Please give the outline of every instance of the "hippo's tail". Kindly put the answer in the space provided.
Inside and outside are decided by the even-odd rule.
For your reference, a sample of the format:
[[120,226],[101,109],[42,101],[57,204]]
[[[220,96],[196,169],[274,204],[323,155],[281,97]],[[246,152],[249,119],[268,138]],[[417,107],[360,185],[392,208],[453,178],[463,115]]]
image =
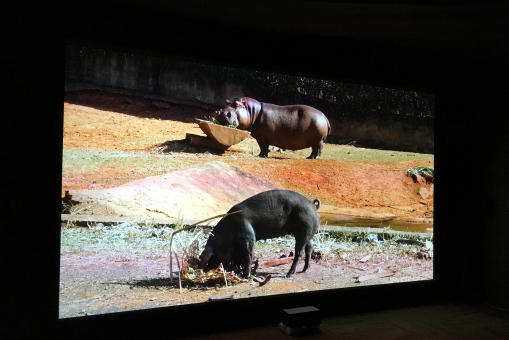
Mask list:
[[318,211],[318,209],[319,209],[321,205],[321,202],[318,198],[314,200],[313,203]]
[[328,135],[329,136],[331,132],[331,126],[329,121],[326,116],[325,118],[327,122],[327,126],[328,130],[327,133],[323,139],[324,143],[326,140]]

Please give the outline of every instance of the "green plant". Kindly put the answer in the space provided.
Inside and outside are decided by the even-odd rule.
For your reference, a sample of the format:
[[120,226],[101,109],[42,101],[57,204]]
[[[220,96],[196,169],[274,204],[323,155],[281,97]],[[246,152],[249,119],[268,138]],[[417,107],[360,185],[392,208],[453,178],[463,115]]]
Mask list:
[[[205,120],[206,123],[219,125],[222,126],[228,127],[229,128],[236,129],[238,128],[234,125],[233,124],[225,125],[222,124],[213,117],[208,116],[204,116]],[[200,122],[200,124],[203,123],[205,122]]]
[[[223,125],[221,124],[213,117],[208,116],[204,116],[206,124],[207,123],[209,123],[219,125]],[[203,123],[205,122],[200,122],[200,124]]]
[[62,199],[61,204],[61,213],[64,214],[77,214],[82,211],[90,207],[83,207],[79,209],[77,208],[80,207],[76,205],[69,201],[64,201],[64,199]]
[[64,214],[70,214],[72,209],[73,205],[71,202],[67,202],[63,200],[61,202],[61,212]]
[[424,166],[425,167],[418,167],[410,168],[405,172],[406,176],[419,175],[421,175],[425,173],[429,175],[434,177],[434,170],[433,168]]

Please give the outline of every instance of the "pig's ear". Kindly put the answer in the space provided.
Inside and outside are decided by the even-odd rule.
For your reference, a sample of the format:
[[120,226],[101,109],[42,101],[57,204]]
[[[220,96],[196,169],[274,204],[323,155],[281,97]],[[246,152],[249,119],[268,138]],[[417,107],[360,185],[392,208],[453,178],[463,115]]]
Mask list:
[[238,100],[235,102],[235,107],[243,107],[243,105],[242,101]]
[[231,104],[232,102],[232,101],[227,99],[226,102],[226,104],[227,106]]

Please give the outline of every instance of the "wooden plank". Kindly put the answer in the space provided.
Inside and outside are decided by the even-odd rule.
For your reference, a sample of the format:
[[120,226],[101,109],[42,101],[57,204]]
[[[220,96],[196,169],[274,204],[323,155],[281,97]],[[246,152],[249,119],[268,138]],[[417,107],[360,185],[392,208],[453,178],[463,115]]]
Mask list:
[[197,136],[199,135],[188,133],[186,133],[185,141],[190,142],[191,142],[191,137],[193,136]]
[[429,230],[426,232],[413,232],[393,230],[385,230],[382,228],[357,227],[334,226],[332,225],[321,225],[319,231],[332,231],[336,230],[341,231],[360,232],[375,233],[382,233],[398,235],[423,235],[428,236],[432,234],[434,230]]
[[191,144],[194,145],[203,147],[222,151],[226,151],[229,147],[219,143],[216,141],[210,138],[202,136],[195,135],[191,135]]
[[[121,216],[123,217],[115,216],[89,215],[83,215],[61,214],[61,222],[74,222],[78,225],[83,225],[101,223],[105,224],[118,223],[140,223],[169,224],[175,224],[178,219],[168,218],[138,217],[132,216]],[[197,220],[185,219],[182,221],[184,225],[191,225],[200,221],[201,220]],[[211,221],[210,225],[212,226],[217,224],[220,219],[216,219],[218,220]]]
[[293,263],[294,256],[290,257],[287,257],[279,259],[274,260],[270,260],[263,262],[259,263],[258,269],[264,268],[268,268],[284,264]]
[[[161,224],[175,224],[178,219],[168,218],[164,218],[129,216],[113,216],[91,215],[83,215],[61,214],[61,221],[63,222],[72,221],[79,225],[87,226],[87,222],[91,224],[96,223],[122,223],[126,222],[137,223],[145,223],[143,222]],[[321,225],[319,230],[326,230],[361,231],[375,233],[383,232],[388,234],[405,235],[430,235],[427,233],[408,232],[389,230],[385,230],[381,229],[377,230],[373,228],[354,227],[328,226]],[[183,220],[184,225],[190,225],[198,222],[201,220],[191,219]],[[215,226],[220,219],[218,219],[210,222],[209,226]]]

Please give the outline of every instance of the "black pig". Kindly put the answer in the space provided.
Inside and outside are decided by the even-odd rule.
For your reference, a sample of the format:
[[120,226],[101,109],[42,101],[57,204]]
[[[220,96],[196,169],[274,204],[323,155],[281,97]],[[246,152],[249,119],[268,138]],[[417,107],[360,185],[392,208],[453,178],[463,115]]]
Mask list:
[[303,272],[308,269],[313,246],[311,240],[319,226],[319,216],[317,211],[320,206],[320,200],[316,199],[312,202],[297,192],[285,190],[271,190],[255,195],[232,207],[228,212],[242,211],[222,218],[213,230],[200,257],[200,268],[210,269],[216,267],[221,263],[226,268],[243,267],[243,278],[248,278],[250,275],[254,244],[258,240],[273,238],[290,234],[294,235],[296,239],[294,260],[287,277],[295,273],[297,264],[305,250],[305,264]]

